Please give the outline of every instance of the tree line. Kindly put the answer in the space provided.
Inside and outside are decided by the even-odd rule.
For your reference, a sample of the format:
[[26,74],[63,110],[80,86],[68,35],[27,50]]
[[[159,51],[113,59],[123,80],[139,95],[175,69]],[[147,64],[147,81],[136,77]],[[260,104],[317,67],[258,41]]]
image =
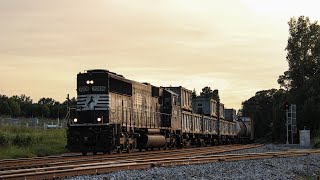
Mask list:
[[76,104],[76,99],[74,98],[70,99],[69,101],[67,100],[62,103],[51,98],[46,98],[44,97],[40,99],[37,103],[33,103],[33,101],[30,97],[23,94],[19,96],[15,95],[11,97],[9,97],[5,95],[0,95],[0,115],[5,115],[13,117],[24,117],[28,118],[32,117],[51,118],[55,119],[56,118],[64,118],[67,114],[67,106],[75,106]]
[[207,86],[201,89],[203,90],[200,93],[200,95],[197,95],[195,88],[192,92],[192,98],[194,99],[198,97],[210,98],[215,100],[218,101],[220,100],[219,96],[219,92],[218,89],[216,89],[212,90],[209,86]]
[[284,142],[286,137],[286,120],[284,104],[287,102],[290,104],[297,104],[297,130],[305,128],[311,130],[311,135],[314,136],[320,132],[320,62],[320,27],[317,21],[311,23],[308,17],[301,16],[297,18],[291,18],[288,23],[289,27],[289,36],[286,48],[287,54],[286,58],[289,67],[278,79],[278,84],[280,85],[280,89],[263,90],[258,92],[252,97],[242,103],[243,107],[242,111],[242,115],[251,117],[255,119],[256,137],[261,138],[266,138],[269,140]]

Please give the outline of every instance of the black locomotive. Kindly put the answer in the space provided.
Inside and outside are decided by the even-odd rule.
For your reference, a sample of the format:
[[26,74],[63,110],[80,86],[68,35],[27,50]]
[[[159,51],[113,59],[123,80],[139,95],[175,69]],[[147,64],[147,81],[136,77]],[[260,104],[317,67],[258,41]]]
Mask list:
[[106,70],[89,70],[84,73],[77,74],[77,99],[76,118],[69,120],[67,134],[67,148],[72,152],[82,152],[85,156],[89,151],[95,154],[99,152],[106,153],[110,153],[114,151],[120,152],[124,151],[129,152],[133,149],[146,150],[157,148],[181,148],[193,145],[202,146],[211,144],[239,142],[245,139],[253,139],[251,128],[253,124],[251,120],[239,121],[234,119],[235,113],[232,120],[228,120],[224,118],[224,105],[209,98],[204,98],[192,99],[191,91],[181,87],[159,87],[153,86],[147,83],[141,83],[124,78],[123,76]]

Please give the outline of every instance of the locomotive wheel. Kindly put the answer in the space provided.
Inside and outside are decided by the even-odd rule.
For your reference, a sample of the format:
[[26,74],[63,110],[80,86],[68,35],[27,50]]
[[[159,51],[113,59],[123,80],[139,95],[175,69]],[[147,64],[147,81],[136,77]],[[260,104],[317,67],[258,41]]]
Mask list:
[[168,149],[167,144],[166,142],[163,149],[166,150]]
[[107,150],[109,151],[103,151],[103,154],[111,154],[112,152],[112,150]]
[[120,147],[117,151],[118,154],[121,154],[123,149],[123,146],[120,146]]
[[139,148],[139,152],[142,152],[142,148]]
[[211,145],[214,146],[215,144],[215,143],[214,139],[209,140],[211,141]]
[[97,155],[97,151],[95,151],[94,150],[93,155]]
[[84,156],[88,155],[87,154],[87,152],[83,151],[82,154]]
[[203,139],[200,139],[200,145],[201,147],[205,147],[205,143]]
[[127,151],[125,152],[130,153],[132,149],[132,145],[128,145],[127,150]]

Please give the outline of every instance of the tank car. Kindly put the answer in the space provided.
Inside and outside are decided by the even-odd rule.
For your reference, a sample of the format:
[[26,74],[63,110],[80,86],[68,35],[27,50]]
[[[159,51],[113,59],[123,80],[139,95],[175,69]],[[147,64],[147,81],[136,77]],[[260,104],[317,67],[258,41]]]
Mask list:
[[239,117],[239,118],[236,122],[236,133],[238,134],[239,142],[240,143],[246,143],[253,142],[254,140],[254,124],[253,120],[249,117]]

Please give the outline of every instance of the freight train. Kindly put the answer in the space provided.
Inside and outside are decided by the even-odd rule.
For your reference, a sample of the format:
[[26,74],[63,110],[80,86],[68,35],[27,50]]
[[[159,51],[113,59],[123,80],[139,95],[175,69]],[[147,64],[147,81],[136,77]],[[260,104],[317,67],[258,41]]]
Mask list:
[[96,69],[86,71],[77,75],[77,98],[76,117],[69,120],[67,132],[67,148],[72,152],[81,152],[84,156],[89,152],[96,154],[99,152],[106,153],[119,152],[129,152],[134,149],[143,150],[180,148],[194,146],[202,146],[219,144],[224,143],[236,143],[253,140],[253,121],[249,118],[239,120],[236,116],[234,110],[224,110],[224,105],[218,101],[208,98],[201,97],[192,99],[192,92],[184,87],[159,87],[151,85],[148,83],[141,83],[131,80],[125,78],[121,75],[105,70]]

